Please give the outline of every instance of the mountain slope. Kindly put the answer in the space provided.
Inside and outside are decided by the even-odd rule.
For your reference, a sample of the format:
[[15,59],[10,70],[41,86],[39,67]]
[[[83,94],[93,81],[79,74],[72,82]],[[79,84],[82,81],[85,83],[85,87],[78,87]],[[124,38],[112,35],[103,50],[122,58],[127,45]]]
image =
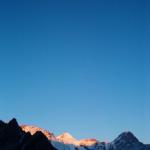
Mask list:
[[2,121],[0,121],[0,150],[56,150],[56,147],[55,149],[47,138],[41,131],[37,131],[36,133],[32,135],[28,132],[27,133],[22,130],[18,124],[15,118],[10,121],[11,122],[5,123]]
[[48,131],[38,127],[25,125],[23,126],[19,126],[16,120],[17,119],[12,119],[10,122],[6,123],[2,121],[0,121],[0,150],[150,150],[150,145],[145,145],[138,140],[131,132],[124,132],[118,136],[115,140],[109,143],[101,142],[100,142],[95,139],[90,139],[78,140],[68,133],[65,133],[59,136],[55,137],[56,136],[52,133]]
[[69,144],[78,145],[78,140],[73,137],[70,133],[64,132],[66,133],[60,134],[62,135],[57,136],[57,140],[60,142],[63,142],[65,144]]
[[32,135],[36,133],[37,131],[41,131],[49,140],[57,140],[53,133],[50,132],[44,129],[40,128],[36,126],[31,125],[33,126],[29,125],[23,125],[21,126],[20,126],[22,130],[26,132],[30,132],[31,134]]

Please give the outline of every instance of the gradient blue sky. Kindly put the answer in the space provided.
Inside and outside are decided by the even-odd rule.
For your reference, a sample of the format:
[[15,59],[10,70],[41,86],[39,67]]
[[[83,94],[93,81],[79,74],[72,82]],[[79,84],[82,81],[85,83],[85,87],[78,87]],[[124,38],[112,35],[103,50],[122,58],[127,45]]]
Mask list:
[[112,140],[123,131],[130,130],[141,140],[146,143],[150,142],[150,122],[149,118],[150,114],[150,80],[149,59],[150,21],[150,1],[142,0],[59,0],[1,0],[0,3],[0,118],[6,121],[15,116],[21,124],[34,124],[43,127],[52,131],[57,135],[65,131],[72,133],[75,137],[80,138],[94,137],[103,140]]

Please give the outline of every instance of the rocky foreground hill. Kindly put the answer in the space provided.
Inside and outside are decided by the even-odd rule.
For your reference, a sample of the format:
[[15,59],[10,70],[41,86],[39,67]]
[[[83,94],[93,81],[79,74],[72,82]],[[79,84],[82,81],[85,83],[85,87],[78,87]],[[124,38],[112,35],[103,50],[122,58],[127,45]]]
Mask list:
[[150,145],[145,145],[138,140],[131,132],[125,132],[121,134],[113,141],[109,143],[101,142],[100,142],[95,139],[87,139],[78,141],[68,133],[65,133],[57,137],[52,133],[44,129],[33,126],[19,126],[16,120],[17,119],[12,119],[10,122],[6,123],[2,121],[0,121],[0,150],[150,150]]

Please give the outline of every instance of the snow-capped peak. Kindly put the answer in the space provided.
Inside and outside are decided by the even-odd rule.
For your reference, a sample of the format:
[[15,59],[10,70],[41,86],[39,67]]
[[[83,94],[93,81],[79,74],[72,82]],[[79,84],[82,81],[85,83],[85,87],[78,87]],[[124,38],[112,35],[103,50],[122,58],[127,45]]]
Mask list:
[[98,140],[94,139],[86,139],[78,140],[71,135],[70,133],[66,132],[56,137],[55,138],[54,134],[44,129],[40,128],[36,126],[24,125],[25,126],[21,126],[22,130],[26,132],[30,132],[32,135],[36,133],[37,131],[41,131],[50,141],[51,143],[56,149],[61,150],[77,150],[75,149],[82,150],[87,150],[85,149],[92,150],[105,150],[103,149],[110,150],[118,150],[124,148],[124,150],[150,150],[150,146],[145,145],[138,140],[131,132],[124,132],[117,137],[114,141],[108,143],[104,142],[99,142]]
[[65,144],[71,144],[78,145],[78,140],[73,137],[70,133],[66,132],[56,137],[58,141],[63,142]]
[[89,146],[97,144],[99,141],[95,139],[83,139],[79,141],[79,145],[82,146]]
[[56,137],[59,139],[71,139],[76,140],[70,133],[66,132]]
[[28,132],[32,133],[30,134],[32,135],[36,133],[37,131],[41,131],[49,140],[57,140],[54,134],[50,132],[49,131],[36,126],[30,125],[21,125],[23,126],[19,126],[21,127],[23,131]]

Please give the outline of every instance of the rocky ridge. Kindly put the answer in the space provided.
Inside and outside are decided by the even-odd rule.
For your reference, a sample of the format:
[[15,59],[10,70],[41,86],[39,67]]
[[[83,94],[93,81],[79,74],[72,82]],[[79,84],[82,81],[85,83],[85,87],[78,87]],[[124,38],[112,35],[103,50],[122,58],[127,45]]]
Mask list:
[[56,137],[55,136],[54,134],[44,129],[34,126],[22,125],[24,126],[19,126],[16,120],[17,119],[13,119],[7,123],[0,121],[0,150],[150,150],[150,145],[146,145],[142,143],[130,132],[124,132],[118,136],[115,140],[109,143],[101,142],[95,139],[88,139],[78,140],[68,133],[65,133]]

